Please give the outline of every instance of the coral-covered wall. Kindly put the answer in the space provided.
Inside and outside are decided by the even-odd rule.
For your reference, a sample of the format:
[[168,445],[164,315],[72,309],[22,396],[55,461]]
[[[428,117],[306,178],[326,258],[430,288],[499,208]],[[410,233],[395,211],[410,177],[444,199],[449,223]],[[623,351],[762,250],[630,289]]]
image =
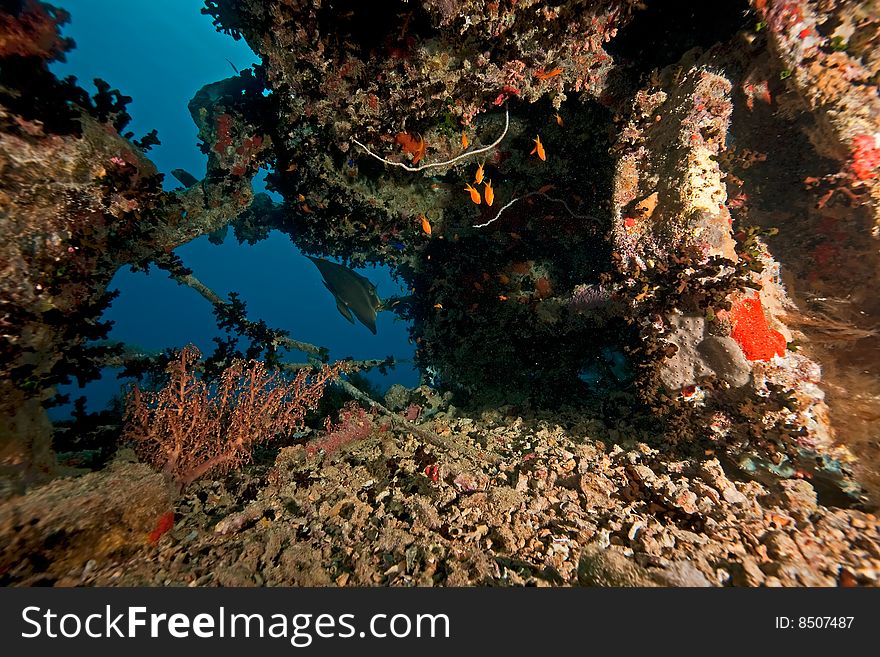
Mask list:
[[[146,267],[149,262],[167,258],[174,248],[194,237],[223,226],[251,202],[250,178],[258,166],[259,137],[251,137],[244,149],[229,156],[229,167],[243,166],[227,180],[223,160],[214,167],[216,183],[196,186],[177,195],[162,192],[161,177],[144,153],[143,144],[124,132],[127,98],[100,81],[93,97],[70,80],[59,81],[47,70],[47,63],[71,45],[57,34],[67,15],[40,2],[23,2],[17,14],[0,13],[0,335],[0,478],[15,485],[49,476],[55,468],[50,448],[51,429],[43,408],[54,395],[54,386],[75,377],[82,382],[97,377],[102,361],[113,349],[87,342],[103,339],[109,326],[99,320],[110,298],[105,287],[120,266]],[[229,132],[251,134],[238,113]]]

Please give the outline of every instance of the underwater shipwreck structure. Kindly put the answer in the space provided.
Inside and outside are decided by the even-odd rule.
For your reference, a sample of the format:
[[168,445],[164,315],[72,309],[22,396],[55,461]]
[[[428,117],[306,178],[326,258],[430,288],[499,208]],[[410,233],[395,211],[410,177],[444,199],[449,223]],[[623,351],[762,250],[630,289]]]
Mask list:
[[[231,38],[246,40],[262,64],[197,91],[189,107],[209,162],[205,178],[168,193],[147,154],[151,139],[126,133],[125,96],[103,84],[92,96],[71,79],[57,80],[46,67],[70,45],[60,36],[66,15],[42,2],[23,0],[0,14],[0,465],[7,499],[0,508],[0,582],[33,584],[335,584],[876,585],[880,579],[880,541],[873,509],[880,491],[878,240],[880,236],[880,20],[872,1],[762,0],[719,3],[599,1],[467,0],[206,0],[204,12]],[[129,373],[162,372],[175,356],[144,357],[103,341],[108,282],[119,267],[157,267],[203,294],[247,350],[227,342],[204,363],[206,376],[243,355],[284,370],[283,348],[304,350],[316,371],[327,354],[247,315],[240,299],[221,300],[174,255],[175,248],[200,235],[224,233],[230,225],[240,241],[254,242],[280,230],[304,253],[353,265],[388,264],[411,292],[381,306],[409,321],[424,386],[371,398],[338,369],[327,375],[361,403],[306,443],[287,443],[266,463],[169,488],[163,476],[125,450],[93,472],[70,478],[45,410],[61,381],[94,378],[107,363],[125,363]],[[263,166],[282,204],[252,192],[252,177]]]

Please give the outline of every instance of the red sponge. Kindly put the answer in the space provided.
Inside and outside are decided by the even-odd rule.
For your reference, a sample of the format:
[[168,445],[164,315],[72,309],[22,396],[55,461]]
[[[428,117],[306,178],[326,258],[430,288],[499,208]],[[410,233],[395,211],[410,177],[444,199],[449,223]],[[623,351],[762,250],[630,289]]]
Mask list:
[[760,297],[748,299],[742,299],[735,304],[730,312],[733,327],[732,336],[741,347],[747,359],[753,361],[757,360],[764,361],[769,360],[775,355],[784,355],[786,350],[786,341],[783,335],[777,331],[769,329],[763,310]]

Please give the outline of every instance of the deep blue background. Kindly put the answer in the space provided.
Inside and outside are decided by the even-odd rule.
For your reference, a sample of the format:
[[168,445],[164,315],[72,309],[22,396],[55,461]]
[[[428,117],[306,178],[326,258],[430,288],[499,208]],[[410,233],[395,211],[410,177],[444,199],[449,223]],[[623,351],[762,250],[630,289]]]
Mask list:
[[[76,48],[67,54],[67,62],[51,66],[58,76],[75,75],[91,93],[93,78],[99,77],[134,99],[127,108],[133,118],[129,128],[139,137],[156,127],[161,144],[147,153],[165,177],[166,190],[179,186],[170,171],[181,167],[199,178],[205,174],[206,158],[197,147],[197,130],[187,110],[188,101],[202,85],[234,75],[227,58],[240,70],[258,61],[246,43],[216,32],[209,17],[201,15],[202,0],[51,0],[71,13],[73,19],[62,32],[76,41]],[[232,291],[241,293],[251,319],[264,319],[271,327],[289,330],[293,338],[330,348],[331,358],[383,358],[389,354],[409,361],[413,356],[406,325],[390,313],[379,313],[376,337],[359,323],[351,325],[337,312],[334,300],[324,287],[317,269],[279,232],[254,246],[238,245],[231,233],[222,246],[213,246],[202,236],[175,251],[198,278],[222,296]],[[211,338],[218,335],[210,304],[192,289],[177,285],[158,269],[149,274],[119,271],[109,287],[122,291],[104,317],[115,322],[109,337],[148,349],[183,346],[190,341],[209,354],[213,347]],[[89,410],[101,410],[123,382],[109,369],[101,380],[91,384],[84,391],[73,385],[61,388],[73,398],[86,393]],[[418,384],[417,373],[407,361],[384,377],[374,371],[367,376],[382,391],[395,381],[410,386]],[[394,281],[386,268],[357,270],[374,281],[382,298],[403,292],[400,284]],[[54,410],[53,417],[67,416],[69,407]],[[299,362],[305,355],[295,352],[288,359]],[[262,174],[254,188],[263,191]]]

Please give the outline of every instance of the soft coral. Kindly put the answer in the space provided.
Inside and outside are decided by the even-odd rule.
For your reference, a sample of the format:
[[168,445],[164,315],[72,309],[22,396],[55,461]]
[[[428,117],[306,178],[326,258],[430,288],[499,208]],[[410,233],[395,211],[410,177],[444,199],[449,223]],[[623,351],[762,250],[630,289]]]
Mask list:
[[74,44],[72,39],[60,37],[58,27],[68,22],[71,16],[65,11],[35,0],[26,0],[17,15],[0,13],[0,57],[15,55],[26,57],[36,57],[49,60],[64,60],[64,52],[71,49]]

